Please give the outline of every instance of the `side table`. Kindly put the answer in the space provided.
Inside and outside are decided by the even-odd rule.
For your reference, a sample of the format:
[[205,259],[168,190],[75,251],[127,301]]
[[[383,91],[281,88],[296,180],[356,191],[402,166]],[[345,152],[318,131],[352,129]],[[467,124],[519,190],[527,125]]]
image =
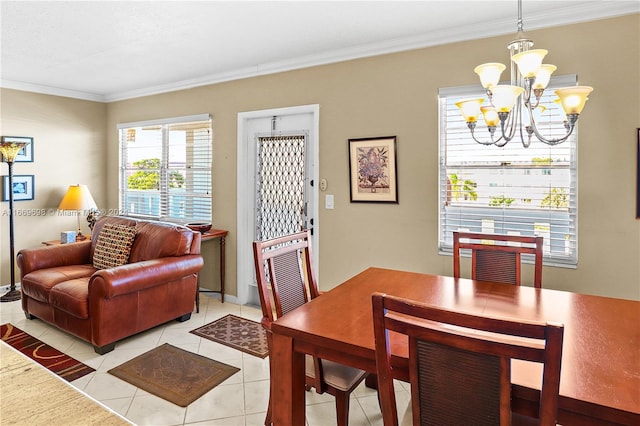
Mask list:
[[[62,244],[60,239],[56,240],[53,240],[43,241],[40,243],[46,246],[59,245],[61,245]],[[90,241],[90,237],[88,237],[84,240],[77,240],[74,242],[68,243],[64,243],[67,244],[73,244],[85,241]]]
[[200,292],[206,292],[221,293],[221,302],[224,303],[225,279],[225,250],[226,248],[225,241],[228,231],[219,229],[212,229],[202,234],[202,241],[209,241],[219,239],[220,249],[220,290],[200,290],[199,283],[196,295],[196,312],[199,313],[199,296]]

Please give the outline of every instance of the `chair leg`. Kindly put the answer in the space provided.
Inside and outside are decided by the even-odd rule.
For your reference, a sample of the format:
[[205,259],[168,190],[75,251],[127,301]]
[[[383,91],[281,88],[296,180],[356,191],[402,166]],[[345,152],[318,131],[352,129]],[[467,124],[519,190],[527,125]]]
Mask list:
[[349,404],[350,394],[346,392],[340,392],[335,395],[336,404],[337,426],[348,426],[349,410]]

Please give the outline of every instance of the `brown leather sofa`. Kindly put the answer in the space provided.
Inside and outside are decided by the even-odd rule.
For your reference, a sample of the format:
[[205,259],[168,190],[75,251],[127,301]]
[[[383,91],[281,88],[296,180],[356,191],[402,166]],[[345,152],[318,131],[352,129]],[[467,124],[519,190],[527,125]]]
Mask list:
[[[104,217],[96,222],[90,241],[19,250],[17,260],[21,273],[22,307],[28,319],[39,318],[92,344],[97,353],[104,354],[114,349],[116,341],[172,320],[187,321],[193,311],[197,288],[197,275],[204,263],[200,251],[201,235],[181,225],[119,217]],[[134,226],[136,230],[127,264],[105,269],[94,268],[93,257],[101,231],[106,224]]]

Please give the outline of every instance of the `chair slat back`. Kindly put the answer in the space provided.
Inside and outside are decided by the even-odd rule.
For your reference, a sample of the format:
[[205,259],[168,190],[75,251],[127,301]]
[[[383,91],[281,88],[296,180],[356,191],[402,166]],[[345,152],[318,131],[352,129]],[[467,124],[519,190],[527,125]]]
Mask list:
[[253,246],[256,277],[263,314],[263,323],[267,326],[281,316],[318,296],[317,284],[313,270],[309,230],[296,233],[264,241],[253,241]]
[[415,355],[419,395],[420,413],[429,413],[420,417],[420,425],[440,426],[448,424],[455,425],[482,425],[491,426],[500,424],[500,380],[501,374],[499,357],[462,350],[410,337],[410,353]]
[[461,278],[461,250],[471,250],[471,279],[518,285],[521,285],[522,279],[521,266],[522,254],[529,254],[534,256],[534,287],[542,288],[543,237],[491,234],[453,231],[453,242],[454,277]]
[[511,418],[510,395],[511,386],[510,373],[511,359],[520,359],[543,364],[542,390],[540,400],[539,418],[541,426],[554,425],[557,415],[563,336],[564,326],[559,324],[505,319],[463,313],[397,297],[376,293],[372,297],[377,372],[379,380],[379,391],[384,425],[397,425],[397,410],[394,391],[389,338],[389,331],[405,334],[409,337],[409,365],[412,400],[413,425],[501,424],[509,426]]
[[476,280],[491,281],[519,285],[521,284],[520,267],[520,256],[516,253],[476,249],[473,251],[472,268],[472,275]]
[[271,283],[275,299],[278,313],[278,317],[287,313],[308,302],[308,297],[300,260],[300,255],[297,250],[294,250],[275,256],[269,260],[269,268],[271,272]]

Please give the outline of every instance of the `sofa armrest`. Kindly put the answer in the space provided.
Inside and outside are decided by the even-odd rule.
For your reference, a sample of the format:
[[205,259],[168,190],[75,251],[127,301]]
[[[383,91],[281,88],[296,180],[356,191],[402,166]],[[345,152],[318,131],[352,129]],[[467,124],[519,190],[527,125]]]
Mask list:
[[21,249],[17,255],[17,262],[21,272],[21,277],[35,270],[45,269],[60,266],[91,264],[91,258],[90,254],[91,244],[91,240],[68,244],[64,244],[26,249]]
[[178,257],[167,257],[128,264],[112,268],[99,270],[94,273],[89,284],[89,298],[97,297],[107,299],[152,287],[176,280],[192,274],[197,274],[203,267],[204,261],[201,255],[187,255]]

